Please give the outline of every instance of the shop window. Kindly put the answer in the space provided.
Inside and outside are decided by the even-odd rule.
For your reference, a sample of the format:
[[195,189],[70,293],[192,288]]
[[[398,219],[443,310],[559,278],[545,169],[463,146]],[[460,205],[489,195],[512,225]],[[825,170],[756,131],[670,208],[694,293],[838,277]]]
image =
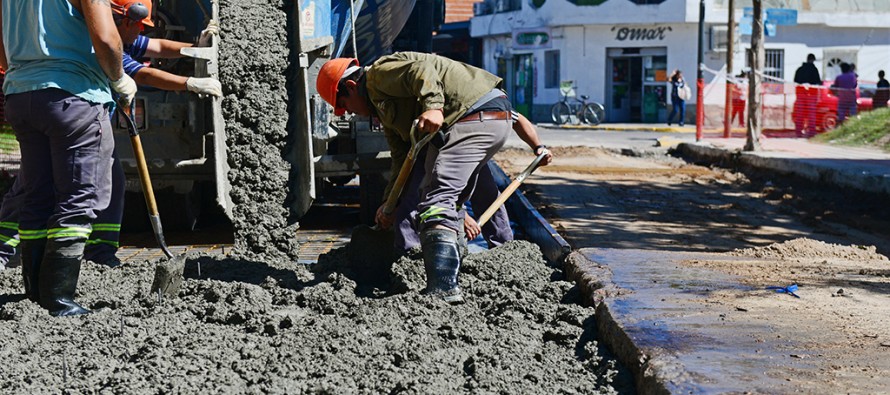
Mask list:
[[[784,49],[765,49],[764,54],[764,69],[763,74],[777,79],[784,79]],[[749,68],[753,68],[751,54],[750,50],[746,51],[747,65]]]
[[558,88],[560,80],[560,55],[558,50],[545,51],[545,88]]
[[645,82],[667,82],[668,78],[667,71],[667,56],[653,56],[650,58],[644,58]]

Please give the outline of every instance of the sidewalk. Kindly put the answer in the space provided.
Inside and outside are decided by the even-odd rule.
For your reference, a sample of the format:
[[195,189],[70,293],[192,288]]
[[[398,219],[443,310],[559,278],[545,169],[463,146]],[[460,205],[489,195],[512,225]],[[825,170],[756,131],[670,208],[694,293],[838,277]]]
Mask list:
[[713,137],[704,139],[699,143],[682,143],[677,146],[678,153],[698,162],[721,163],[752,168],[794,176],[836,187],[851,188],[865,192],[890,194],[890,153],[873,149],[837,146],[827,144],[813,143],[806,139],[788,138],[766,138],[762,140],[762,150],[757,152],[741,151],[747,141],[743,138],[726,138]]
[[[569,124],[558,125],[551,123],[538,123],[537,125],[550,128],[590,130],[626,131],[670,132],[677,133],[696,133],[695,125],[686,125],[682,127],[676,124],[669,126],[663,123],[650,124],[636,123],[602,123],[598,125],[578,124],[579,125]],[[709,130],[709,132],[716,132],[716,130]]]
[[[890,286],[885,277],[870,275],[871,271],[890,273],[890,262],[850,260],[868,269],[854,269],[848,261],[799,258],[763,259],[734,257],[726,254],[622,249],[580,248],[567,257],[566,268],[597,307],[596,316],[600,338],[634,374],[638,393],[880,393],[890,388],[890,357],[890,332],[878,328],[887,328],[890,322],[883,309]],[[763,151],[743,153],[745,138],[722,138],[722,133],[709,133],[702,142],[692,143],[674,140],[677,152],[693,162],[754,168],[759,171],[796,176],[826,185],[890,195],[890,154],[875,150],[827,145],[796,138],[767,138],[762,141]],[[771,292],[727,271],[743,266],[797,265],[797,274],[781,281],[802,281],[803,299]],[[838,316],[847,319],[852,332],[837,332]],[[825,316],[810,310],[817,306],[830,306],[833,313]],[[627,130],[646,130],[637,124]]]

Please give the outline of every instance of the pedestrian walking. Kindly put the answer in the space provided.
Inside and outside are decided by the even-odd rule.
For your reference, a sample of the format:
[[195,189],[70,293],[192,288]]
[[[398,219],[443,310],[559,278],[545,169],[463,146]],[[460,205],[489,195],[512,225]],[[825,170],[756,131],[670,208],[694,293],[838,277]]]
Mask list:
[[804,133],[813,134],[817,133],[816,126],[816,109],[819,98],[819,93],[822,88],[822,82],[819,72],[814,63],[816,58],[814,54],[808,54],[806,62],[801,65],[795,72],[795,78],[794,76],[796,99],[794,104],[793,119],[795,126],[795,132],[798,137],[803,137]]
[[837,110],[837,125],[843,123],[847,117],[855,115],[857,111],[857,96],[856,91],[858,84],[856,75],[853,66],[847,63],[841,63],[840,66],[842,73],[836,77],[833,86],[832,84],[833,91],[838,98]]
[[747,78],[747,74],[745,72],[741,72],[737,77],[738,80],[731,85],[731,104],[732,108],[730,124],[738,117],[738,126],[744,128],[745,126],[745,114],[747,91],[744,87],[744,82]]
[[19,212],[18,230],[21,238],[23,279],[26,296],[56,316],[83,314],[90,312],[74,301],[84,249],[98,211],[107,207],[110,199],[112,153],[114,145],[109,116],[114,104],[109,87],[118,93],[121,103],[129,104],[137,91],[136,82],[123,72],[120,36],[115,29],[109,2],[80,0],[58,1],[0,0],[2,41],[0,48],[0,67],[7,70],[3,88],[6,98],[6,113],[21,148],[21,177],[24,196]]
[[[480,170],[504,144],[513,124],[511,103],[501,89],[503,79],[484,70],[436,55],[411,52],[402,52],[382,57],[367,67],[360,67],[356,59],[348,58],[331,59],[321,68],[317,82],[317,91],[335,110],[337,116],[346,112],[379,118],[391,150],[393,176],[385,194],[389,191],[409,149],[412,124],[416,119],[418,132],[438,134],[427,147],[420,201],[415,219],[418,225],[427,279],[426,293],[437,295],[450,304],[463,301],[458,280],[460,257],[458,242],[462,218],[460,209],[472,193]],[[394,215],[384,213],[382,205],[377,211],[376,222],[385,229],[393,225]]]
[[670,127],[675,115],[679,114],[678,122],[681,127],[685,125],[686,101],[689,97],[691,95],[690,90],[687,86],[680,70],[674,70],[670,78],[672,88],[671,93],[672,110],[668,117],[667,123]]
[[888,106],[888,101],[890,101],[890,83],[885,77],[885,73],[883,69],[878,72],[878,77],[877,88],[875,93],[873,97],[873,108],[884,108]]

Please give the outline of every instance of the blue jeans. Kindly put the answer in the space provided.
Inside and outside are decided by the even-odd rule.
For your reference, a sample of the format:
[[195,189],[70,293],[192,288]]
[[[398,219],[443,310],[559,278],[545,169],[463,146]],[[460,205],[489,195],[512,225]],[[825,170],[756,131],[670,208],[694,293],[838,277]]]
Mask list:
[[837,112],[837,124],[839,125],[844,122],[847,117],[854,116],[856,115],[857,107],[855,97],[851,99],[843,98],[839,98]]
[[672,102],[672,110],[668,117],[667,123],[670,125],[674,118],[675,114],[679,113],[679,125],[683,126],[685,122],[685,112],[686,108],[685,104],[685,100],[673,99]]

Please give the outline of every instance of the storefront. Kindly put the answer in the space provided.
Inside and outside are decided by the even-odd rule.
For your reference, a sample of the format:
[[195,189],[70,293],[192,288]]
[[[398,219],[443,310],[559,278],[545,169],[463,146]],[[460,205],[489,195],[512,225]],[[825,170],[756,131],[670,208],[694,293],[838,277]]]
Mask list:
[[630,48],[607,48],[607,70],[610,74],[607,76],[606,97],[607,122],[636,122],[653,123],[666,121],[666,102],[667,94],[666,83],[668,78],[667,63],[667,47],[653,47],[645,48],[634,47]]
[[[670,86],[668,79],[674,70],[680,70],[694,95],[687,102],[686,122],[695,120],[699,0],[675,0],[653,1],[609,0],[582,3],[565,0],[545,0],[533,2],[511,2],[515,7],[476,7],[485,12],[471,18],[471,36],[482,40],[482,67],[507,79],[508,92],[515,104],[535,122],[550,122],[550,106],[562,99],[559,88],[559,81],[574,80],[576,93],[587,96],[606,107],[606,122],[657,123],[666,122],[669,109]],[[860,78],[873,81],[878,70],[890,70],[890,27],[885,22],[890,12],[875,5],[862,5],[853,12],[836,2],[819,1],[797,6],[793,23],[771,28],[765,41],[766,61],[765,74],[775,79],[793,80],[794,71],[810,52],[815,54],[823,79],[830,80],[836,73],[840,62],[856,63]],[[704,47],[705,83],[714,83],[714,105],[722,105],[722,71],[726,63],[726,23],[728,11],[725,0],[705,0],[706,7]],[[737,28],[733,55],[734,75],[747,66],[750,37]],[[741,24],[745,7],[750,7],[750,1],[737,0],[736,19]],[[517,32],[532,32],[519,37]]]

